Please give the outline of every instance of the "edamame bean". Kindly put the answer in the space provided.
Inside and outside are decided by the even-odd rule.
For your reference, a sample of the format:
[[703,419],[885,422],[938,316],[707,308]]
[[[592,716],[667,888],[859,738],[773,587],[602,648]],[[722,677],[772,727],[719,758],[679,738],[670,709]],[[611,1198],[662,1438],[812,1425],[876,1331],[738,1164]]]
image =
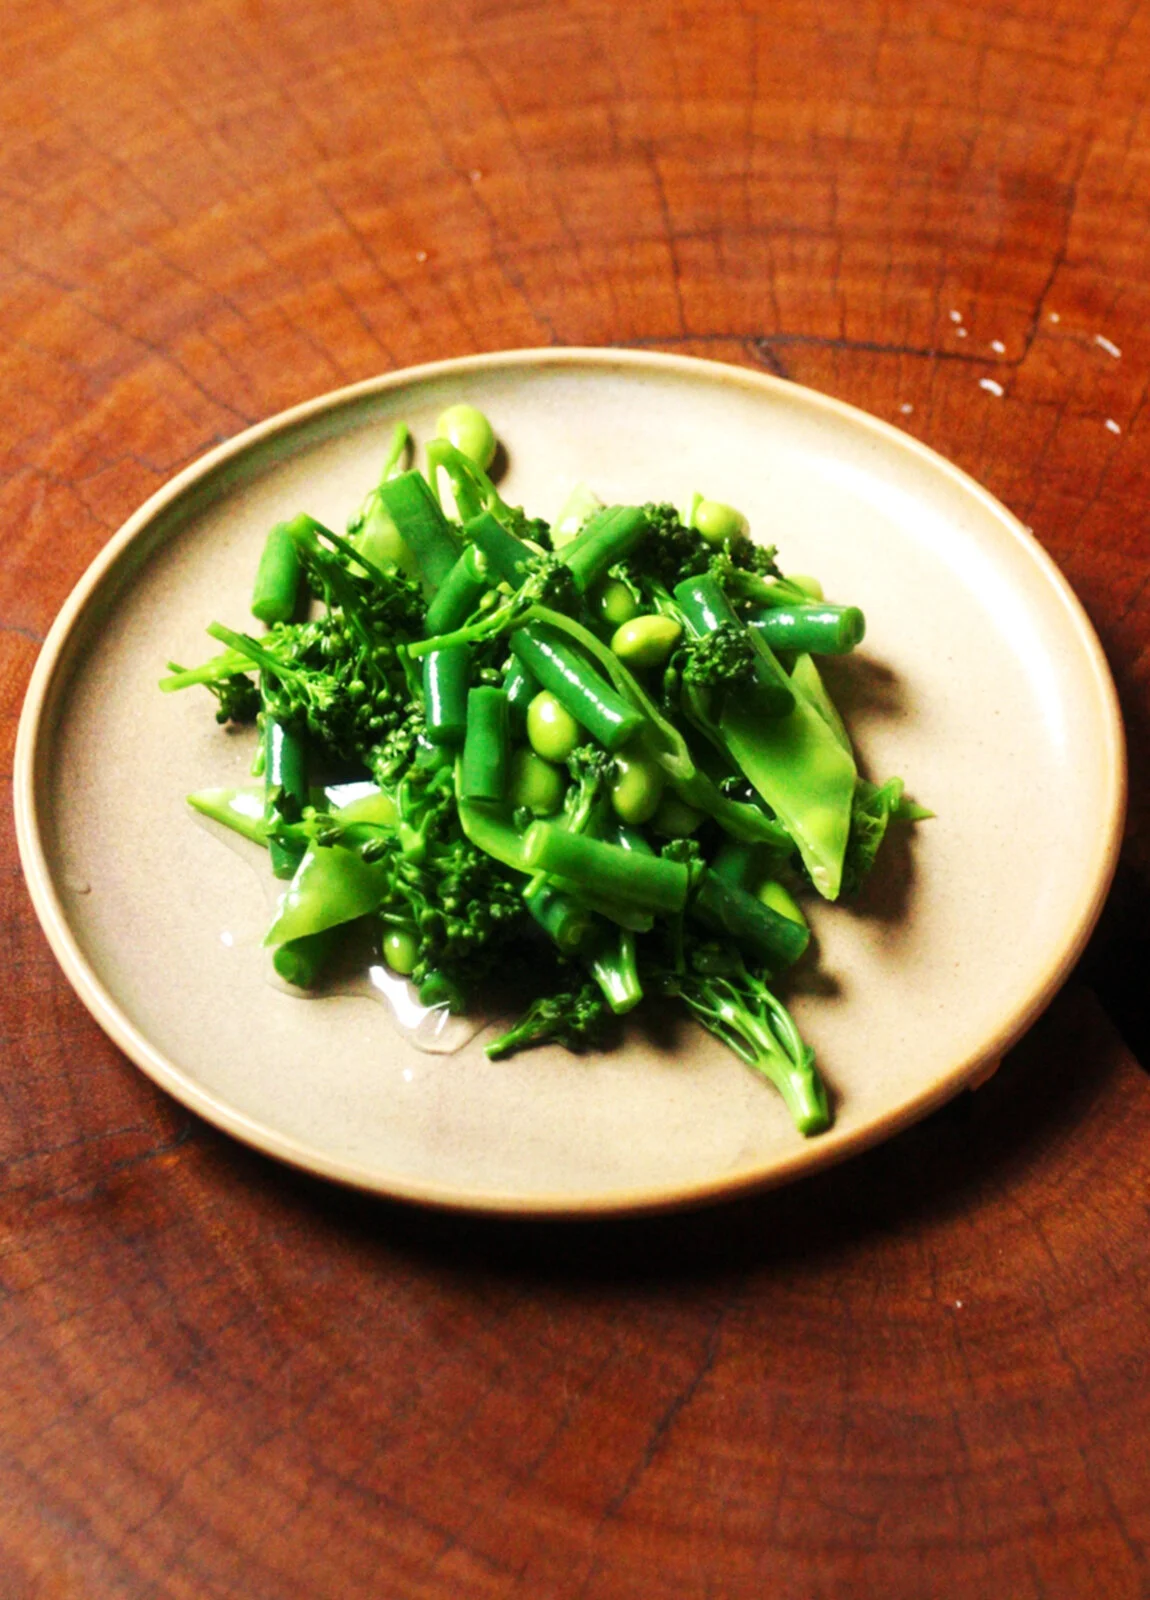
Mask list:
[[757,897],[761,903],[781,916],[785,917],[803,926],[807,926],[804,914],[786,887],[779,880],[768,879],[757,889]]
[[560,809],[566,787],[566,783],[563,771],[531,750],[520,747],[513,752],[510,764],[507,796],[513,807],[526,807],[536,816],[550,816]]
[[418,956],[418,946],[414,935],[405,929],[389,928],[382,941],[382,953],[389,967],[399,975],[406,976],[414,970]]
[[649,821],[659,808],[663,795],[664,780],[662,770],[657,763],[646,757],[629,755],[625,752],[616,757],[616,775],[610,789],[610,797],[614,811],[624,823],[638,825]]
[[591,610],[596,620],[615,629],[638,615],[638,603],[627,584],[617,579],[609,579],[596,589],[591,600]]
[[576,720],[550,691],[540,691],[531,701],[527,710],[526,725],[529,742],[537,755],[550,762],[564,762],[581,742],[581,730]]
[[697,830],[704,819],[705,814],[688,805],[674,794],[664,794],[651,820],[651,825],[655,832],[665,837],[676,838],[688,836]]
[[720,547],[728,540],[740,536],[747,536],[749,529],[747,518],[735,508],[717,501],[701,499],[694,508],[693,526],[709,544]]
[[484,471],[489,467],[496,451],[496,439],[490,422],[484,414],[475,407],[466,403],[458,403],[447,408],[436,420],[436,434],[447,440]]
[[633,668],[646,669],[663,665],[682,635],[681,625],[671,617],[649,614],[636,617],[622,624],[612,637],[611,648],[619,658]]

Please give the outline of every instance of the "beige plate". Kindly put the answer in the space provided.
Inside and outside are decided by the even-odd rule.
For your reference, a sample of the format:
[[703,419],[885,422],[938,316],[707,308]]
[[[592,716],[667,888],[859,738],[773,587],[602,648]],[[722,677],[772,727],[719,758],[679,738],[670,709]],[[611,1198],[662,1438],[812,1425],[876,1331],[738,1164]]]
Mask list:
[[[442,1205],[537,1214],[604,1213],[695,1202],[794,1177],[890,1135],[984,1074],[1049,1001],[1092,929],[1115,864],[1124,806],[1124,744],[1113,686],[1091,625],[1053,564],[1013,517],[967,476],[890,426],[818,394],[751,372],[667,355],[556,349],[481,356],[385,376],[291,410],[214,451],[153,497],[105,548],[62,610],[37,665],[20,724],[15,793],[20,850],[37,911],[66,974],[103,1028],[157,1083],[217,1125],[280,1159],[367,1189]],[[255,936],[267,912],[266,882],[187,810],[188,790],[245,781],[252,735],[220,731],[202,691],[163,697],[155,688],[168,658],[193,663],[215,650],[202,630],[213,617],[244,627],[251,578],[266,527],[301,508],[339,527],[377,474],[388,426],[401,417],[426,439],[441,407],[458,398],[479,404],[511,451],[505,493],[548,516],[581,479],[608,501],[687,500],[696,488],[741,507],[791,570],[819,573],[830,595],[863,606],[869,623],[865,647],[830,675],[872,777],[898,773],[938,817],[895,841],[861,909],[817,908],[818,970],[790,989],[795,1012],[818,1057],[835,1102],[834,1130],[810,1142],[796,1135],[775,1092],[702,1032],[661,1014],[657,1034],[631,1029],[624,1049],[587,1059],[548,1049],[492,1065],[476,1041],[452,1056],[414,1050],[378,1004],[350,995],[305,1001],[271,987]]]

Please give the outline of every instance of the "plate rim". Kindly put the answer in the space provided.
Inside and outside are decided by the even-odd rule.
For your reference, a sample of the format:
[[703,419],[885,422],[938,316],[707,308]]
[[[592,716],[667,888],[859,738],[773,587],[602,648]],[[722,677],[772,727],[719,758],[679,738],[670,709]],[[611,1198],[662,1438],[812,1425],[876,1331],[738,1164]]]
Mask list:
[[[959,466],[896,426],[852,404],[763,371],[679,353],[607,346],[563,346],[487,352],[414,365],[339,387],[256,422],[189,463],[144,501],[99,551],[71,590],[45,638],[27,686],[19,721],[13,765],[13,805],[20,863],[40,925],[70,985],[104,1033],[159,1087],[217,1128],[277,1160],[353,1189],[446,1210],[553,1219],[619,1216],[685,1209],[788,1183],[839,1162],[888,1139],[986,1077],[1051,1002],[1083,950],[1102,909],[1117,867],[1125,820],[1128,780],[1125,734],[1114,680],[1096,631],[1066,577],[1039,541],[1006,506]],[[78,944],[53,883],[39,812],[38,766],[53,729],[46,715],[57,686],[67,687],[67,648],[90,603],[138,538],[162,515],[228,462],[316,417],[352,406],[360,399],[434,379],[531,366],[622,368],[674,371],[794,401],[871,431],[974,496],[1029,558],[1059,599],[1090,668],[1104,731],[1101,760],[1105,807],[1090,874],[1061,945],[1041,977],[1002,1020],[993,1036],[920,1094],[835,1142],[805,1141],[767,1170],[744,1170],[686,1185],[644,1185],[586,1196],[493,1190],[390,1177],[369,1166],[334,1158],[244,1113],[202,1087],[148,1041],[100,982]]]

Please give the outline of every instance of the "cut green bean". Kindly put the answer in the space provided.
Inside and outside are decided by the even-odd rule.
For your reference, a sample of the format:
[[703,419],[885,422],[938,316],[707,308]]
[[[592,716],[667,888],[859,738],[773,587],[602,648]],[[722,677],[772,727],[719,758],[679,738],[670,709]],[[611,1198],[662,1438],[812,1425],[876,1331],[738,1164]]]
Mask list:
[[601,744],[611,752],[617,751],[644,726],[643,714],[630,706],[551,626],[534,623],[513,633],[509,642],[513,652],[543,687],[551,691],[572,716]]
[[535,821],[524,836],[523,851],[529,867],[586,885],[591,893],[636,904],[653,911],[675,912],[685,906],[690,876],[685,865],[656,856],[647,857],[616,845],[568,832],[554,824]]
[[713,931],[731,938],[759,962],[774,970],[790,965],[802,955],[809,942],[809,933],[805,925],[775,911],[752,895],[726,881],[708,868],[702,874],[691,901],[691,913]]
[[454,746],[463,743],[467,724],[467,699],[470,685],[471,665],[471,649],[464,643],[433,651],[423,658],[422,669],[427,739],[437,746]]
[[623,558],[642,536],[647,527],[647,519],[641,508],[628,506],[610,506],[594,514],[576,537],[562,548],[561,557],[572,572],[579,591],[586,594],[605,574],[610,567]]
[[506,696],[500,688],[482,686],[470,690],[467,701],[466,728],[460,771],[460,791],[467,800],[497,802],[504,798],[507,787],[509,746]]
[[530,560],[534,552],[521,540],[506,530],[490,512],[485,511],[467,522],[466,529],[468,535],[483,553],[492,572],[515,588],[519,587],[528,575]]
[[254,582],[251,610],[256,618],[268,625],[291,620],[296,610],[302,570],[289,523],[278,523],[270,531],[266,539]]
[[575,898],[544,882],[531,885],[524,894],[524,901],[532,917],[548,934],[563,953],[569,955],[578,951],[586,941],[594,924],[591,912]]
[[[297,734],[269,715],[264,716],[264,770],[267,826],[272,829],[277,821],[294,822],[309,799],[306,754],[303,742]],[[304,853],[303,846],[269,837],[268,844],[273,874],[284,880],[293,876]]]
[[516,736],[522,736],[525,731],[529,707],[539,691],[539,685],[521,661],[513,655],[504,675],[503,688],[507,698],[510,725]]
[[427,610],[424,627],[425,636],[434,637],[462,626],[478,605],[489,586],[487,562],[483,552],[474,545],[467,545],[440,585]]
[[749,615],[746,621],[773,650],[783,649],[819,655],[839,655],[848,653],[861,643],[865,633],[865,617],[857,607],[824,604],[764,608]]
[[461,553],[461,545],[422,474],[413,469],[383,483],[378,488],[379,502],[395,524],[400,536],[415,558],[426,590],[434,594],[445,580]]

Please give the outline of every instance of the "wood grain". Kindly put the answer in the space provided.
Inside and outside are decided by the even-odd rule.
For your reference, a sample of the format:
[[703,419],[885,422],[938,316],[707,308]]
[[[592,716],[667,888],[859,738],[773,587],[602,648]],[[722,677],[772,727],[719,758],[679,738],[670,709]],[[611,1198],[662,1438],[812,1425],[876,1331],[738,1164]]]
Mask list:
[[[7,1600],[337,1600],[347,1594],[484,1600],[816,1600],[836,1596],[1137,1600],[1150,1594],[1150,1247],[1146,1241],[1150,1084],[1085,985],[1116,969],[1106,945],[989,1086],[865,1159],[789,1191],[692,1217],[593,1228],[486,1225],[367,1202],[288,1174],[216,1135],[150,1087],[97,1031],[57,971],[34,921],[5,824],[0,899],[10,979],[0,997],[0,1594]],[[904,427],[965,467],[1024,518],[1074,583],[1105,642],[1129,722],[1134,784],[1122,904],[1145,924],[1150,748],[1150,213],[1150,9],[1138,1],[783,0],[779,5],[397,0],[8,0],[0,42],[0,362],[7,422],[0,439],[0,723],[6,788],[20,702],[38,644],[74,581],[119,523],[176,469],[248,423],[332,386],[419,360],[524,344],[645,344],[755,365],[840,396]]]

